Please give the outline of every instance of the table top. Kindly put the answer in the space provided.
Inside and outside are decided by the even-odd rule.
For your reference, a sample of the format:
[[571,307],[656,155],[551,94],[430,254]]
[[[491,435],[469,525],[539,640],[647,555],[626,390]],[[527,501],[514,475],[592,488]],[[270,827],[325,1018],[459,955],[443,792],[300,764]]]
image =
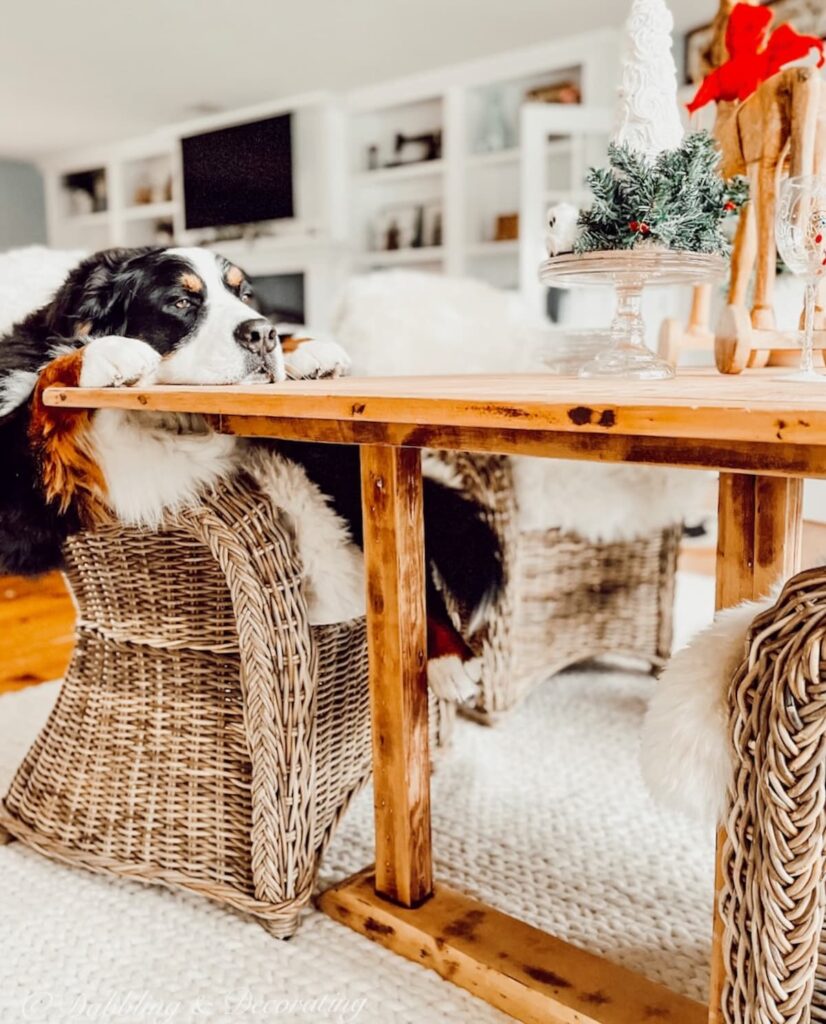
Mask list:
[[646,382],[622,379],[576,380],[547,374],[364,378],[289,382],[273,385],[131,387],[110,389],[50,388],[44,393],[45,404],[67,408],[110,408],[199,413],[221,417],[244,417],[465,429],[481,432],[538,432],[666,439],[683,442],[749,442],[764,445],[826,446],[826,376],[822,385],[777,380],[778,370],[749,371],[739,376],[723,376],[712,370],[686,370],[671,380]]

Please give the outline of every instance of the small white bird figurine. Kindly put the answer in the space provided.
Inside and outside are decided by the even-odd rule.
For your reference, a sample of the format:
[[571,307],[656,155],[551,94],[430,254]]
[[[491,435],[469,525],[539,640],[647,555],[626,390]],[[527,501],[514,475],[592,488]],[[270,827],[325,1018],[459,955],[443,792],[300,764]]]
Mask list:
[[546,244],[549,256],[555,256],[573,251],[578,231],[579,210],[572,204],[565,202],[561,202],[550,207],[547,216],[549,230],[546,236]]

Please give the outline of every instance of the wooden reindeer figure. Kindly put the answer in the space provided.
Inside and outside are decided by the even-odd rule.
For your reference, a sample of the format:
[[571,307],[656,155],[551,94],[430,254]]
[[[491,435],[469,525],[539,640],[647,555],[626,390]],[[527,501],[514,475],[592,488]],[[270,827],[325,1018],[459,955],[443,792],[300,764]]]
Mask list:
[[[784,174],[803,175],[826,170],[826,92],[817,69],[797,67],[780,70],[785,64],[807,56],[813,49],[819,51],[819,68],[824,62],[824,44],[815,37],[800,35],[786,23],[770,33],[773,13],[765,7],[736,4],[731,10],[725,35],[730,58],[705,79],[688,110],[692,110],[715,98],[719,102],[715,133],[722,151],[721,172],[726,176],[746,173],[750,182],[750,201],[742,212],[734,245],[728,301],[717,327],[715,339],[715,361],[722,372],[740,372],[745,366],[798,360],[798,340],[795,333],[785,334],[776,330],[774,299],[777,254],[775,238],[775,218],[779,183]],[[751,311],[747,306],[747,290],[754,270],[754,291]]]
[[[716,60],[724,51],[729,57],[705,79],[689,109],[693,110],[712,100],[718,100],[714,133],[722,150],[721,171],[726,178],[740,173],[749,176],[751,197],[741,213],[734,244],[728,301],[714,335],[715,362],[722,372],[738,373],[748,365],[764,365],[773,354],[773,361],[797,357],[798,338],[777,331],[774,316],[776,253],[774,230],[778,182],[785,170],[794,175],[826,172],[826,91],[816,69],[795,67],[762,78],[769,70],[806,55],[813,48],[823,49],[820,40],[798,34],[786,24],[768,36],[772,13],[764,7],[722,0],[715,23],[717,31],[710,50]],[[689,328],[684,334],[667,321],[661,333],[661,352],[668,359],[683,344],[706,347],[709,337],[710,287],[696,289]],[[747,308],[747,293],[756,266],[752,309]]]
[[[734,244],[728,302],[716,327],[715,360],[721,372],[737,373],[749,365],[798,361],[799,340],[795,334],[776,330],[774,303],[777,252],[775,238],[775,220],[779,182],[786,172],[793,176],[826,172],[826,90],[816,69],[793,67],[770,78],[725,121],[719,135],[723,156],[723,174],[745,173],[749,176],[751,197],[743,211]],[[747,308],[747,291],[755,269],[752,307]],[[815,340],[822,348],[826,337]]]

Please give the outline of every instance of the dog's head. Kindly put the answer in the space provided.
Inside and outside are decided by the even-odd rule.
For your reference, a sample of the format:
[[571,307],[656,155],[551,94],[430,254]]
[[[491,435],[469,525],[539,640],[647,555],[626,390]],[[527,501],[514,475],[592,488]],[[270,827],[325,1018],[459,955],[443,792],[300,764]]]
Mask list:
[[50,329],[59,337],[118,335],[139,339],[154,347],[163,356],[156,379],[159,383],[226,384],[252,380],[280,381],[285,378],[283,353],[275,327],[255,311],[253,291],[243,271],[220,256],[199,248],[106,250],[87,259],[74,270],[50,307]]

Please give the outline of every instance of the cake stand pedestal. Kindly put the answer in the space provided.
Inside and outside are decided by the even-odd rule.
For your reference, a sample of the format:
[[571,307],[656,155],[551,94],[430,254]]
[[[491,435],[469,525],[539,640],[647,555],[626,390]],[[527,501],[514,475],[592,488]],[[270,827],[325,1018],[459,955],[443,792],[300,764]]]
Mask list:
[[561,288],[613,285],[617,296],[616,312],[611,327],[612,341],[610,346],[581,368],[579,377],[623,377],[635,379],[666,379],[674,376],[674,368],[651,351],[645,343],[645,326],[641,312],[642,292],[647,285],[698,284],[719,280],[725,273],[726,263],[722,256],[653,249],[603,251],[578,255],[568,254],[550,258],[540,265],[540,281]]

